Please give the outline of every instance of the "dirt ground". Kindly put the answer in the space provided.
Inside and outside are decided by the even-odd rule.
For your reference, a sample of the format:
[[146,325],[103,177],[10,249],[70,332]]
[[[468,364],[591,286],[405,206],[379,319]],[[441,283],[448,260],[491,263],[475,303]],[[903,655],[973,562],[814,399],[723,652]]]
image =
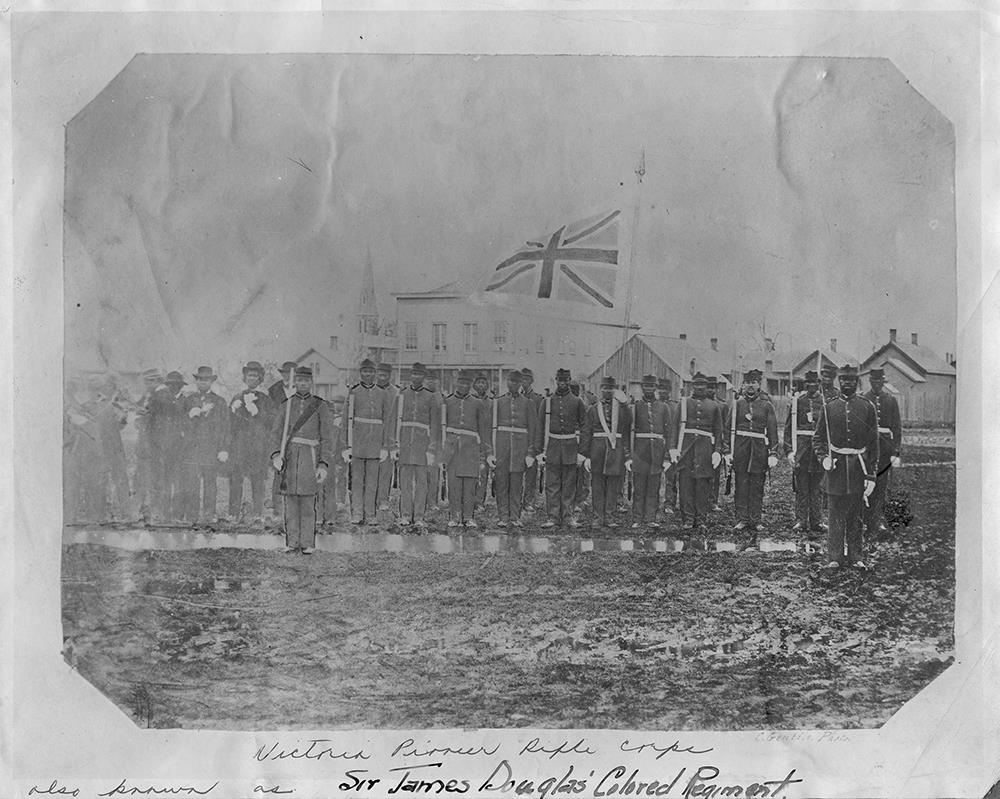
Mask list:
[[[824,544],[791,552],[716,553],[672,524],[654,537],[685,540],[682,553],[628,551],[481,554],[319,553],[311,557],[259,550],[129,551],[87,544],[66,545],[62,556],[65,658],[143,726],[224,729],[505,727],[668,729],[875,728],[949,665],[953,649],[955,468],[949,465],[897,469],[893,496],[914,519],[873,544],[871,572],[822,570]],[[783,463],[768,486],[764,507],[769,539],[790,542],[792,518],[789,468]],[[910,462],[955,461],[947,442],[929,441],[903,450]],[[727,497],[708,534],[715,541],[733,540],[731,501]],[[631,536],[625,528],[601,535]],[[541,535],[534,523],[523,534]]]

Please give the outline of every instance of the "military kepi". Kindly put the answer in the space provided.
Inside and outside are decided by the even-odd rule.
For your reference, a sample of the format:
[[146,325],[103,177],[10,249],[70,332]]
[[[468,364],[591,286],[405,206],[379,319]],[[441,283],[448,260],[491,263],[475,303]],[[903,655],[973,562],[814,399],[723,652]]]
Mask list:
[[463,369],[459,371],[458,380],[467,381],[471,383],[474,379],[474,375],[472,371],[467,369]]
[[815,383],[819,381],[818,373],[814,370],[810,370],[805,373],[804,381],[807,383]]
[[415,362],[410,368],[411,375],[426,375],[427,371],[426,367],[420,362]]
[[601,388],[611,388],[613,389],[617,387],[616,381],[614,377],[610,376],[606,376],[601,379]]
[[869,373],[869,379],[873,379],[884,380],[884,370],[880,368],[872,368]]
[[556,374],[556,380],[563,380],[567,381],[571,380],[571,375],[570,370],[562,368],[558,368]]
[[697,384],[698,383],[704,384],[707,383],[707,378],[704,374],[700,372],[696,372],[692,378],[692,382]]
[[506,376],[507,380],[517,382],[521,382],[523,377],[521,372],[518,370],[513,370],[508,372]]
[[762,378],[762,371],[755,369],[751,369],[745,374],[744,381],[747,382],[760,382]]
[[313,373],[311,367],[302,365],[304,366],[297,366],[294,373],[296,377],[307,377],[311,379],[313,377]]
[[657,383],[657,379],[654,375],[646,374],[641,379],[641,385],[646,386],[655,386]]
[[851,365],[847,365],[840,368],[839,375],[841,378],[845,377],[854,378],[856,379],[858,375],[858,367]]
[[361,361],[359,368],[361,369],[375,369],[376,365],[371,359],[366,358]]

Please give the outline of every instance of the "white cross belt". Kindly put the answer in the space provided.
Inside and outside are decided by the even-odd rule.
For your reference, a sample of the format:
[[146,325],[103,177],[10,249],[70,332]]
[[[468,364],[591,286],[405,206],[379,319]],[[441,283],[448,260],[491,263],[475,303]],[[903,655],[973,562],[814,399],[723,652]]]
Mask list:
[[657,439],[664,440],[664,436],[662,434],[650,432],[640,432],[635,434],[635,438],[642,438]]
[[749,437],[764,440],[766,441],[766,436],[764,433],[760,433],[749,431],[737,430],[736,433],[737,436]]

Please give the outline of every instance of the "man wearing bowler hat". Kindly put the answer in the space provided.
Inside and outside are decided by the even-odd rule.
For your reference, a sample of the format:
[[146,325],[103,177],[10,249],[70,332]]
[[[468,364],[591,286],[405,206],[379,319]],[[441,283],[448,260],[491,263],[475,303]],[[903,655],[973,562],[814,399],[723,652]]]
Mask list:
[[877,533],[886,531],[883,516],[884,504],[892,468],[900,466],[901,432],[901,420],[898,404],[894,396],[884,390],[885,380],[884,370],[880,368],[872,368],[869,373],[870,390],[864,396],[875,408],[877,416],[879,439],[879,459],[877,465],[875,488],[869,500],[869,505],[864,514],[865,527],[868,537],[869,544],[875,540]]
[[377,508],[379,465],[388,461],[390,449],[394,449],[393,404],[390,394],[375,382],[376,364],[366,357],[360,364],[360,381],[349,389],[347,420],[344,430],[346,447],[342,452],[343,461],[349,464],[351,485],[350,498],[352,524],[377,525]]
[[420,362],[415,362],[410,369],[410,383],[400,390],[395,408],[396,439],[398,448],[394,454],[399,467],[400,505],[400,525],[404,527],[412,524],[420,528],[426,527],[427,495],[436,488],[436,480],[431,481],[431,471],[440,459],[441,429],[440,405],[435,393],[423,384],[427,373],[426,367]]
[[812,449],[811,442],[824,402],[819,386],[819,377],[817,371],[806,371],[804,379],[805,392],[793,394],[784,430],[784,448],[789,462],[792,466],[796,521],[792,532],[813,532],[826,531],[827,527],[822,520],[822,480],[824,473],[822,465]]
[[271,461],[279,480],[279,489],[284,497],[284,511],[286,542],[285,552],[300,552],[307,555],[314,553],[316,526],[316,497],[319,485],[326,480],[336,434],[330,414],[329,405],[321,398],[312,394],[312,369],[299,365],[294,372],[295,393],[281,404],[274,415],[271,433]]
[[219,475],[219,465],[228,462],[230,439],[230,413],[225,399],[211,389],[217,377],[209,366],[200,366],[194,375],[196,390],[183,398],[182,418],[186,420],[182,466],[183,519],[187,521],[213,523],[217,520],[217,479]]
[[567,522],[572,528],[580,525],[573,513],[573,502],[576,489],[576,470],[586,460],[579,448],[580,434],[585,422],[586,409],[583,401],[570,391],[571,374],[569,370],[560,368],[556,373],[556,392],[543,398],[539,404],[535,451],[537,455],[536,462],[545,468],[545,505],[546,519],[541,528],[551,528]]
[[260,388],[264,375],[263,365],[256,361],[250,361],[243,368],[244,390],[234,396],[230,402],[231,424],[229,514],[231,518],[238,519],[243,517],[244,479],[248,479],[250,484],[252,507],[252,518],[256,523],[263,519],[264,483],[268,465],[268,439],[271,428],[272,403],[268,394]]

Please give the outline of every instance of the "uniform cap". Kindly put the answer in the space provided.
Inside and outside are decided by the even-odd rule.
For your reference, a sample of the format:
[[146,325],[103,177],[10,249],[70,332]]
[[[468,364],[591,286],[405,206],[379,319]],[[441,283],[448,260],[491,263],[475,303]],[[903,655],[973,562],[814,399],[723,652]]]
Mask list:
[[806,383],[813,382],[818,382],[819,376],[816,371],[810,370],[805,372],[804,380]]
[[427,375],[427,368],[423,364],[419,362],[415,362],[410,368],[410,375]]
[[869,379],[880,379],[884,380],[884,369],[878,368],[872,368],[869,373]]
[[602,379],[600,384],[601,388],[617,388],[617,386],[615,378],[611,376],[606,376],[602,378]]
[[293,371],[297,364],[291,361],[286,361],[278,371],[282,374],[287,374]]
[[474,375],[472,371],[467,369],[463,369],[459,371],[457,380],[472,382],[474,379]]
[[210,366],[199,366],[196,372],[193,376],[196,379],[209,379],[214,380],[217,378]]
[[760,382],[762,377],[762,372],[756,369],[752,369],[745,373],[744,380],[745,382],[748,381]]
[[718,386],[718,376],[706,376],[706,383],[710,386]]
[[659,378],[657,381],[657,387],[662,390],[666,390],[668,391],[672,389],[672,385],[670,380],[666,378]]
[[696,372],[692,379],[692,383],[707,383],[707,378],[704,374],[700,372]]
[[488,382],[489,380],[485,372],[481,371],[475,373],[475,381],[483,380]]
[[507,373],[506,377],[508,381],[521,382],[523,377],[522,373],[518,370],[512,370]]
[[376,367],[376,371],[391,374],[392,370],[392,366],[386,363],[382,362],[383,363],[378,363]]
[[259,362],[255,361],[250,361],[244,366],[242,370],[244,375],[249,372],[256,372],[263,375],[264,371],[263,367]]
[[556,374],[556,380],[564,380],[568,381],[571,380],[571,375],[570,370],[562,368],[558,368]]
[[176,371],[171,371],[166,375],[165,382],[169,384],[186,385],[186,382],[180,372]]
[[858,375],[858,367],[851,365],[846,365],[839,370],[840,377],[852,377],[856,378]]
[[833,376],[836,376],[838,372],[838,367],[834,365],[830,364],[824,364],[821,369],[821,374]]
[[653,386],[657,385],[657,379],[654,375],[648,374],[641,377],[641,385],[646,386],[652,385]]
[[295,376],[302,376],[312,378],[313,374],[311,367],[307,366],[297,366],[294,372]]
[[533,376],[533,372],[530,368],[524,367],[520,369],[522,379],[529,380],[533,380],[534,374]]
[[365,358],[360,362],[359,369],[367,369],[365,368],[375,369],[376,365],[371,359]]

